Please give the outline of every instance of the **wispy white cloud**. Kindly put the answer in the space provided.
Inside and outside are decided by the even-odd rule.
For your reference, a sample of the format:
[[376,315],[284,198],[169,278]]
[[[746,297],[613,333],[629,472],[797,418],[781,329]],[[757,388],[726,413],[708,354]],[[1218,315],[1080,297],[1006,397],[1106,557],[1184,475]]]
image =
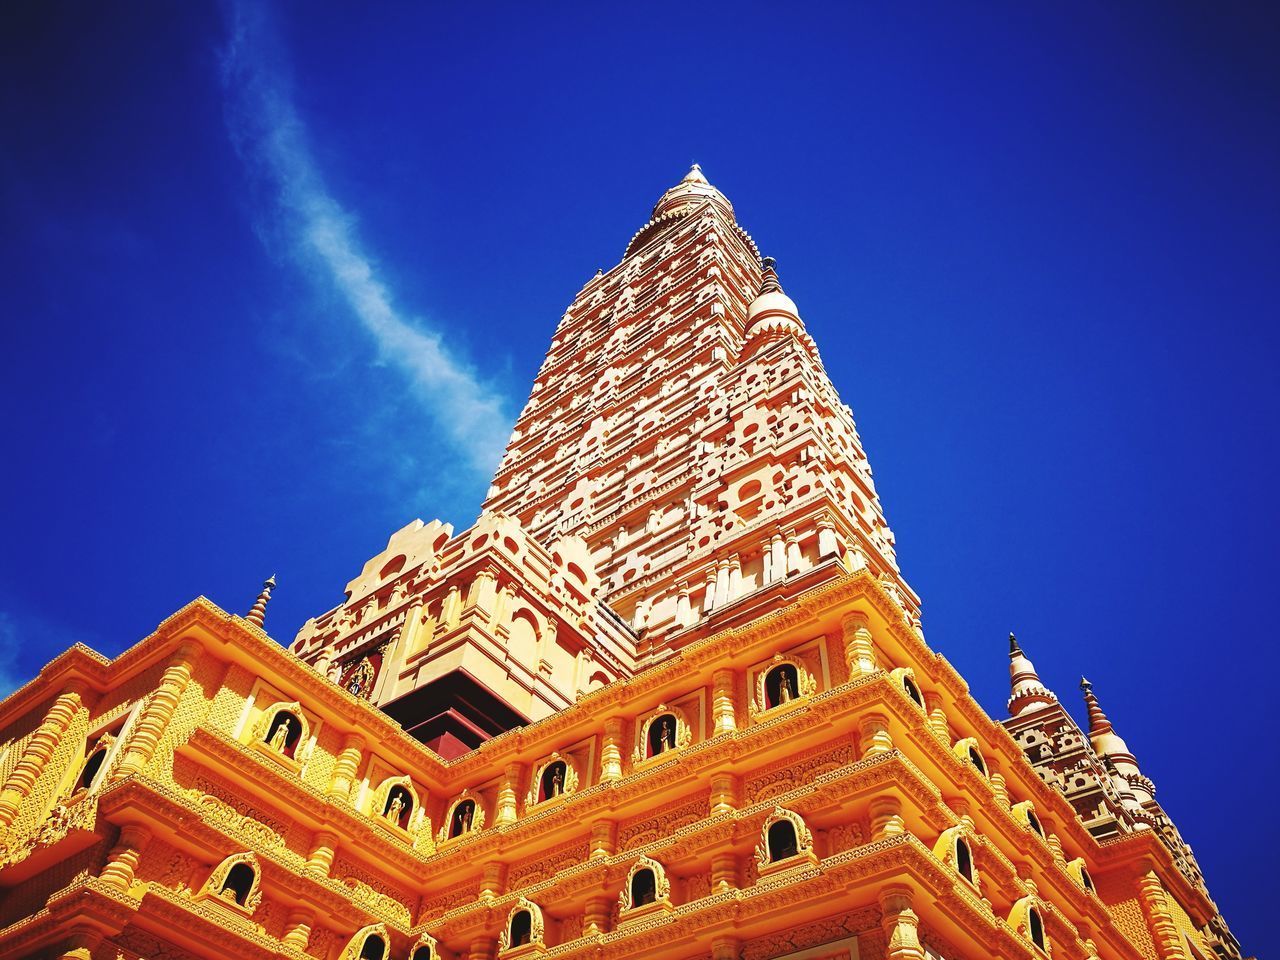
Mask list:
[[451,446],[478,474],[495,468],[511,426],[504,397],[479,377],[473,367],[445,344],[443,335],[420,317],[404,315],[358,237],[353,215],[331,195],[309,145],[307,131],[293,101],[291,78],[261,6],[232,2],[228,8],[231,35],[222,63],[227,127],[238,153],[254,178],[269,188],[275,199],[272,222],[257,225],[267,237],[281,235],[298,262],[314,269],[343,296],[353,318],[375,342],[382,360],[401,369],[416,389],[432,419]]

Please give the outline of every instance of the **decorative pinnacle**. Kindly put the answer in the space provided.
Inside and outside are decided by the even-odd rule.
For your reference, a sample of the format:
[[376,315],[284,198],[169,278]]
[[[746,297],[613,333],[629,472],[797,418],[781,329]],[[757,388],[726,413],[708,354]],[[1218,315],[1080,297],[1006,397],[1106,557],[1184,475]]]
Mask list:
[[759,295],[782,291],[776,272],[776,259],[772,257],[763,257],[762,262],[763,269],[761,286]]
[[1080,683],[1080,687],[1083,692],[1088,715],[1091,737],[1112,732],[1112,725],[1102,710],[1098,701],[1092,690],[1092,685],[1086,678],[1082,677]]
[[1011,657],[1023,654],[1017,640],[1015,633],[1011,631],[1009,634],[1010,650],[1010,655]]
[[271,597],[272,591],[276,585],[276,580],[274,574],[263,583],[263,589],[245,619],[262,629],[264,625],[266,607]]

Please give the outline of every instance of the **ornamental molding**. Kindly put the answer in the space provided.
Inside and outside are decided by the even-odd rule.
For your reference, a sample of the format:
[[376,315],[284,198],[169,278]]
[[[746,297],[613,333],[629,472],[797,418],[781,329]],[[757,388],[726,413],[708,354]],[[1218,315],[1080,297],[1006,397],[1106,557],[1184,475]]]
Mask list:
[[[548,756],[535,767],[525,802],[526,811],[545,810],[565,800],[568,796],[577,792],[579,783],[579,775],[572,757],[562,754],[557,751]],[[546,771],[555,763],[563,764],[564,769],[559,791],[541,799],[537,798],[541,788],[541,782]]]
[[[652,709],[636,727],[636,734],[632,756],[633,768],[638,769],[673,759],[692,744],[693,734],[685,711],[679,707],[661,704]],[[667,747],[662,751],[649,756],[648,751],[650,731],[655,722],[663,721],[665,717],[671,717],[674,728],[669,734],[662,732]]]
[[[510,957],[522,956],[533,953],[540,953],[545,950],[545,925],[541,909],[535,903],[521,896],[516,899],[509,912],[499,938],[498,955]],[[522,911],[528,912],[530,919],[529,943],[513,946],[511,942],[511,929],[513,920]]]
[[[761,878],[783,869],[801,865],[816,867],[817,859],[813,849],[813,836],[802,817],[798,813],[776,805],[761,825],[759,840],[755,849],[755,857],[758,873]],[[770,848],[769,833],[773,826],[784,821],[790,824],[794,832],[796,843],[796,851],[785,857],[776,857]]]
[[[485,811],[481,796],[468,788],[461,791],[450,804],[444,817],[437,838],[439,848],[449,844],[455,844],[479,834],[483,829],[485,821]],[[455,814],[457,814],[460,806],[469,801],[472,805],[472,810],[469,822],[465,822],[460,832],[455,836],[451,836]]]
[[[261,868],[255,854],[251,850],[227,857],[213,870],[193,899],[198,900],[210,900],[225,908],[238,911],[250,917],[262,903],[261,876]],[[247,866],[252,873],[252,881],[243,903],[237,901],[231,888],[225,886],[232,869],[239,865]],[[225,895],[229,890],[233,895],[229,898]]]
[[[817,694],[817,681],[802,657],[798,655],[775,653],[771,660],[755,668],[755,681],[753,685],[753,695],[749,703],[749,715],[754,718],[772,716],[807,704]],[[789,665],[796,673],[797,689],[782,693],[783,701],[769,706],[767,689],[768,678],[776,669]],[[790,682],[788,677],[783,683]]]
[[390,937],[385,924],[377,923],[362,928],[350,939],[339,956],[339,960],[360,960],[363,950],[368,939],[375,936],[379,937],[384,945],[383,954],[376,960],[385,960],[390,946]]

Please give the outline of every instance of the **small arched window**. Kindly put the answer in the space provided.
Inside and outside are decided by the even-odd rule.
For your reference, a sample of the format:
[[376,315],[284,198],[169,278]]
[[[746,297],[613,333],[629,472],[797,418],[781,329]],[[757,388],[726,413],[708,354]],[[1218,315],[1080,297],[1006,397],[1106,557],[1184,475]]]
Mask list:
[[968,844],[963,838],[956,838],[956,867],[961,876],[970,882],[974,882],[974,875],[972,855]]
[[904,689],[910,699],[923,709],[925,705],[924,704],[923,696],[918,686],[910,676],[904,675],[902,680]]
[[403,785],[395,785],[388,791],[382,814],[386,820],[402,828],[406,828],[413,808],[413,796]]
[[656,879],[651,869],[645,868],[635,872],[631,882],[631,905],[632,909],[654,903],[656,899]]
[[565,790],[567,767],[564,761],[554,761],[545,767],[540,777],[538,797],[539,802],[555,797],[561,796]]
[[969,747],[968,754],[970,760],[974,766],[983,776],[987,776],[988,771],[986,766],[985,761],[979,751],[974,747]]
[[253,869],[249,864],[239,863],[232,866],[224,880],[219,895],[225,899],[230,900],[239,905],[244,906],[251,891],[255,880],[255,874]]
[[1089,871],[1081,864],[1079,872],[1082,886],[1090,893],[1096,893],[1096,889]]
[[767,675],[765,681],[765,690],[766,710],[794,700],[799,692],[799,680],[796,668],[793,664],[783,663],[772,669]]
[[78,781],[78,788],[91,791],[106,759],[107,751],[105,747],[94,750],[87,759],[85,763]]
[[461,802],[455,807],[450,823],[449,838],[460,836],[470,831],[474,821],[475,811],[475,802],[469,799]]
[[359,956],[359,960],[385,960],[386,954],[386,944],[382,937],[375,934],[371,934],[365,938]]
[[1039,911],[1033,907],[1028,909],[1028,924],[1031,941],[1042,950],[1046,950],[1046,940],[1042,921]]
[[776,862],[796,856],[799,852],[798,841],[795,828],[789,819],[780,818],[769,826],[767,836],[770,862]]
[[435,960],[435,956],[434,952],[430,946],[423,945],[414,950],[411,960]]
[[277,752],[294,759],[302,731],[301,721],[291,712],[284,710],[279,710],[274,716],[267,729],[265,740],[268,745]]
[[664,713],[653,719],[649,726],[647,742],[648,756],[656,756],[674,749],[676,745],[677,725],[675,716],[670,713]]
[[1027,809],[1027,822],[1028,826],[1033,832],[1042,837],[1046,836],[1042,825],[1034,811],[1035,810]]
[[519,910],[511,917],[509,932],[509,944],[511,948],[529,944],[532,936],[532,918],[528,910]]

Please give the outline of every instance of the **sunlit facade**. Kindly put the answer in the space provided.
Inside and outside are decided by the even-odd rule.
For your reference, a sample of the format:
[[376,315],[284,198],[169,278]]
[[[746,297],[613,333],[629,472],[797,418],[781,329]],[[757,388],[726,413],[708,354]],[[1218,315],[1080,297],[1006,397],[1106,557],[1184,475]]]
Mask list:
[[925,642],[918,598],[903,578],[861,441],[793,302],[722,194],[696,168],[663,195],[614,268],[589,280],[562,317],[476,523],[461,533],[441,521],[409,523],[347,584],[342,604],[309,620],[285,648],[264,633],[272,582],[244,618],[197,598],[113,661],[77,645],[0,705],[0,957],[124,960],[311,957],[317,960],[515,960],[526,957],[752,960],[979,960],[992,957],[1067,960],[1225,960],[1242,956],[1151,783],[1085,683],[1088,730],[1077,726],[1012,637],[1010,718],[997,723],[970,696],[964,679]]

